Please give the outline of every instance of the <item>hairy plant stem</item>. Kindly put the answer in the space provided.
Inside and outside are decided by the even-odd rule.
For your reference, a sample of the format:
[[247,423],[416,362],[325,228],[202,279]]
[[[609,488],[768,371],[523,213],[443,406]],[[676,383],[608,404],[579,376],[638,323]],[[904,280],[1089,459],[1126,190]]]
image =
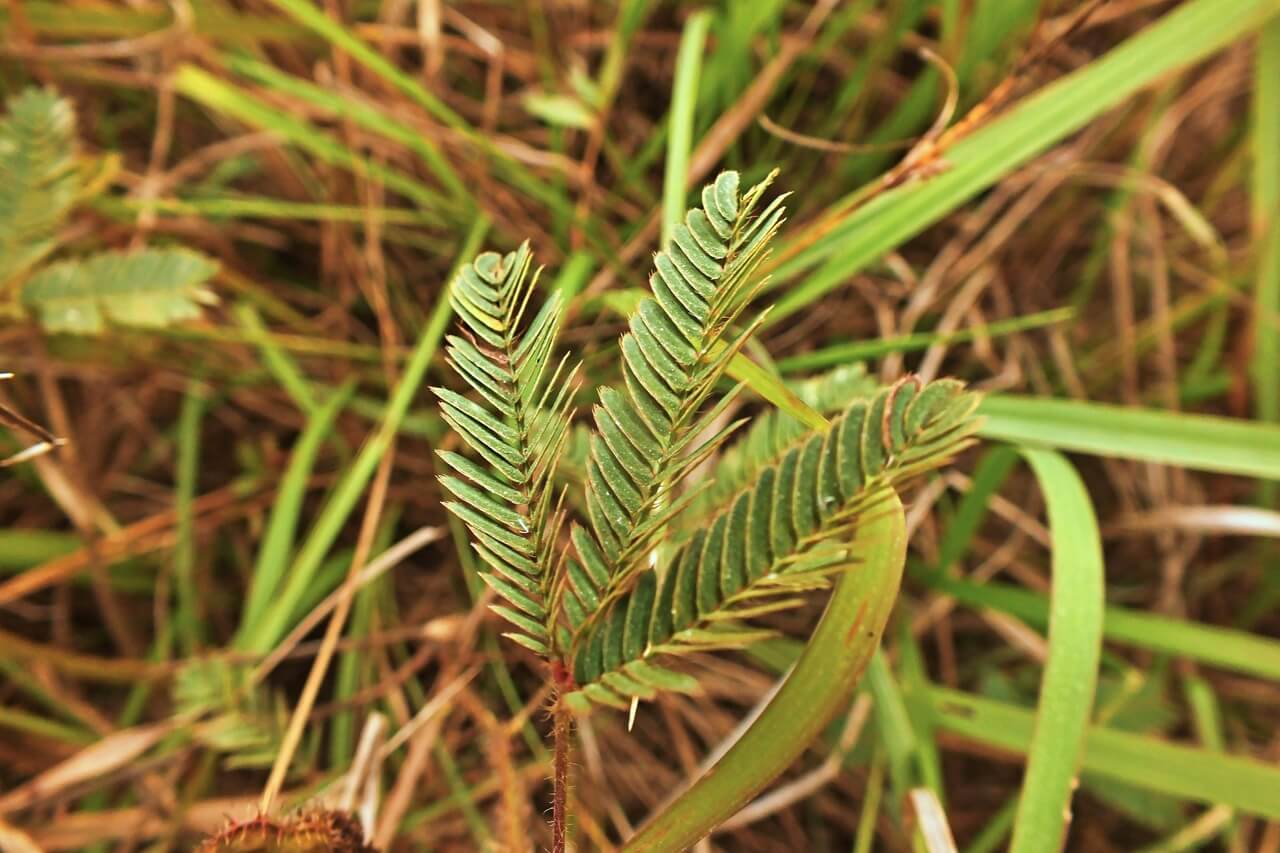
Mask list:
[[558,696],[552,707],[554,749],[552,843],[553,853],[564,853],[566,847],[568,770],[571,729],[571,714],[561,698]]

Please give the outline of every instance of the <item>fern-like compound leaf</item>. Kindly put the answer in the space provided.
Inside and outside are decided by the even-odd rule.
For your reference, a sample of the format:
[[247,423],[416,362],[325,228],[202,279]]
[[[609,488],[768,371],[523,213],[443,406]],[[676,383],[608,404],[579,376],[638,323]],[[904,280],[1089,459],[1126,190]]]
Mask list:
[[54,249],[56,232],[75,201],[80,185],[75,163],[75,118],[71,103],[50,90],[29,88],[7,101],[7,114],[0,122],[0,285],[4,285],[27,271]]
[[[754,482],[761,470],[779,461],[786,451],[809,435],[812,428],[799,419],[779,409],[770,409],[755,418],[743,435],[721,453],[715,464],[710,485],[699,492],[687,511],[676,520],[682,530],[691,531],[704,527],[707,516],[726,503],[734,494]],[[805,403],[824,415],[838,414],[854,400],[872,397],[880,387],[875,379],[867,374],[864,365],[854,364],[836,368],[820,376],[788,384],[790,390]]]
[[261,768],[271,766],[281,746],[290,715],[282,697],[260,684],[254,684],[249,671],[218,658],[193,658],[178,670],[172,686],[175,711],[178,716],[202,719],[194,730],[200,742],[224,756],[225,765],[230,768]]
[[968,442],[977,425],[974,413],[979,398],[951,379],[923,384],[911,377],[851,405],[824,430],[790,447],[777,462],[762,469],[751,487],[738,493],[704,526],[677,549],[662,573],[651,569],[641,572],[631,590],[603,606],[603,613],[581,631],[572,660],[579,701],[626,707],[630,697],[648,698],[656,689],[668,689],[652,676],[659,655],[740,647],[769,634],[743,625],[745,621],[798,603],[803,592],[825,587],[833,574],[851,569],[848,546],[860,516],[877,508],[868,504],[869,497],[943,463]]
[[745,344],[756,323],[728,342],[723,339],[761,283],[755,273],[783,217],[782,197],[756,211],[771,178],[742,193],[737,172],[725,172],[701,192],[702,207],[690,211],[674,232],[670,246],[655,257],[655,271],[650,280],[653,296],[640,302],[620,343],[624,381],[622,389],[602,388],[594,415],[595,428],[587,464],[586,505],[589,527],[572,531],[576,557],[568,572],[572,594],[564,594],[574,634],[631,586],[633,579],[647,569],[650,556],[665,531],[661,520],[670,516],[671,490],[697,461],[709,455],[724,436],[695,447],[692,442],[711,424],[718,411],[702,412],[702,407],[733,355]]
[[438,456],[454,472],[440,477],[441,483],[455,498],[445,504],[470,530],[475,551],[486,567],[481,576],[502,601],[492,608],[515,628],[505,636],[539,654],[550,655],[555,647],[559,606],[554,589],[560,563],[553,548],[563,511],[553,496],[553,476],[568,437],[576,370],[552,355],[562,316],[560,299],[554,295],[530,318],[537,275],[531,273],[531,255],[527,244],[505,256],[486,252],[462,270],[451,284],[450,300],[468,335],[448,337],[449,361],[476,394],[474,399],[444,388],[434,388],[444,418],[474,451],[481,461],[443,450]]
[[183,249],[146,249],[132,252],[102,252],[83,261],[73,260],[57,263],[41,269],[29,278],[21,293],[24,306],[35,314],[48,331],[93,334],[104,332],[109,323],[137,327],[161,327],[200,316],[200,305],[216,301],[206,284],[219,268],[215,262],[198,253]]

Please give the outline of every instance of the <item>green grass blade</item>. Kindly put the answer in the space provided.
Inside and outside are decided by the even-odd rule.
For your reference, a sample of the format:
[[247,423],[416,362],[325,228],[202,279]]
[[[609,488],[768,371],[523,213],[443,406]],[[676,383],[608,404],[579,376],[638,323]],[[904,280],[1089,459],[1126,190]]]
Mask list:
[[[788,388],[780,378],[739,353],[732,358],[726,371],[730,377],[743,383],[762,398],[773,404],[780,410],[795,417],[813,429],[820,430],[826,427],[827,419]],[[725,345],[721,344],[717,351],[722,351]]]
[[[36,35],[81,41],[99,39],[122,39],[153,34],[175,25],[173,12],[159,8],[152,10],[108,4],[80,7],[57,0],[47,2],[24,2],[20,18]],[[198,2],[192,4],[194,32],[208,39],[228,44],[252,46],[262,42],[306,43],[314,40],[307,31],[298,26],[274,17],[236,13],[223,4]],[[12,8],[2,8],[0,12],[0,32],[11,27]]]
[[248,642],[251,651],[262,653],[271,649],[288,631],[298,602],[311,592],[311,584],[351,513],[358,503],[382,456],[388,451],[412,400],[425,376],[426,369],[436,351],[438,340],[423,333],[402,376],[392,392],[383,419],[334,488],[288,570],[278,595],[270,601]]
[[462,117],[433,95],[414,77],[403,71],[339,22],[328,16],[320,6],[306,0],[271,0],[271,3],[381,77],[444,124],[456,129],[475,133]]
[[841,574],[822,618],[796,664],[777,694],[747,731],[709,771],[641,829],[624,847],[624,851],[687,849],[730,816],[794,762],[842,708],[877,648],[897,595],[906,548],[905,518],[900,501],[891,491],[879,508],[868,513],[856,535],[855,546],[864,560],[858,570]]
[[329,90],[301,78],[288,74],[269,64],[240,56],[227,56],[223,58],[231,70],[270,88],[319,107],[350,120],[368,130],[400,143],[415,153],[456,199],[474,207],[474,199],[465,184],[435,144],[418,130],[399,121],[382,108],[360,99]]
[[368,175],[384,183],[387,188],[403,195],[428,211],[440,211],[443,199],[437,191],[408,176],[358,155],[319,129],[280,110],[194,66],[187,65],[179,69],[175,77],[175,87],[180,93],[209,108],[229,116],[249,126],[275,132],[290,143],[309,153],[322,162],[342,167],[360,175]]
[[[1275,19],[1262,29],[1257,46],[1253,120],[1253,150],[1254,166],[1252,192],[1256,276],[1254,306],[1254,345],[1251,367],[1257,417],[1266,422],[1280,422],[1280,105],[1280,19]],[[1266,503],[1273,502],[1277,492],[1274,484],[1264,484],[1263,496]]]
[[[1243,631],[1193,622],[1109,605],[1104,611],[1103,632],[1107,641],[1173,655],[1206,665],[1280,682],[1280,641]],[[1011,615],[1033,626],[1042,627],[1048,623],[1049,603],[1039,594],[1006,584],[978,584],[934,576],[926,580],[932,588],[972,607],[987,608]]]
[[[354,509],[375,469],[397,433],[435,355],[451,316],[447,288],[441,288],[436,304],[388,401],[377,428],[338,483],[292,563],[277,595],[269,599],[260,619],[245,624],[242,641],[245,649],[258,652],[268,651],[287,631],[296,606],[307,594],[311,583],[350,514]],[[482,216],[475,220],[448,280],[452,278],[487,232],[490,220]]]
[[415,226],[440,224],[440,216],[415,209],[285,201],[281,199],[246,196],[212,196],[195,198],[140,199],[101,197],[90,202],[93,208],[110,216],[128,219],[136,215],[139,210],[149,208],[160,214],[184,216],[200,216],[210,219],[237,219],[252,218],[353,223],[361,226],[372,217],[381,224]]
[[1087,491],[1078,474],[1064,457],[1053,451],[1025,450],[1023,454],[1030,464],[1046,499],[1053,548],[1052,587],[1047,659],[1042,678],[1035,728],[1029,747],[1028,758],[1010,849],[1014,853],[1032,853],[1062,846],[1082,753],[1083,739],[1091,715],[1101,650],[1104,577],[1101,539]]
[[780,372],[789,373],[822,369],[884,356],[888,354],[924,350],[936,344],[955,344],[990,338],[994,338],[1068,322],[1074,317],[1074,309],[1067,307],[1022,316],[947,333],[924,332],[885,338],[836,344],[820,349],[778,360],[777,365]]
[[[488,135],[479,133],[461,116],[432,94],[413,76],[402,70],[347,28],[330,17],[311,0],[271,0],[272,4],[379,76],[442,123],[464,135],[468,141],[493,160],[507,178],[522,191],[562,213],[571,214],[573,204],[549,183],[531,172],[522,164],[495,145]],[[594,228],[589,228],[587,233],[594,239]]]
[[908,240],[1037,155],[1167,73],[1199,61],[1251,31],[1280,10],[1280,0],[1191,0],[1099,59],[1053,83],[955,145],[947,155],[947,173],[885,194],[853,213],[843,224],[775,272],[774,285],[782,285],[819,263],[823,265],[788,290],[768,319],[774,325],[842,284],[879,257]]
[[685,24],[677,55],[670,118],[670,129],[664,173],[664,187],[662,207],[662,244],[664,248],[669,244],[673,229],[682,221],[686,209],[688,165],[694,130],[695,111],[702,59],[711,18],[710,11],[701,10],[690,16]]
[[249,303],[241,303],[235,307],[233,312],[237,322],[249,338],[260,350],[264,364],[280,385],[290,396],[303,412],[313,415],[319,407],[316,397],[297,361],[269,333],[255,309]]
[[874,701],[876,725],[887,760],[887,765],[896,803],[904,803],[910,790],[919,783],[917,737],[897,679],[892,671],[882,650],[877,650],[867,670],[865,684]]
[[177,604],[174,615],[175,630],[185,656],[193,654],[201,643],[203,636],[195,577],[196,558],[195,521],[193,505],[198,485],[202,421],[207,407],[207,389],[198,380],[192,380],[188,386],[179,415],[175,495],[177,522],[177,540],[173,560],[174,581]]
[[985,451],[973,469],[970,486],[947,520],[947,525],[939,543],[936,570],[946,572],[968,552],[989,512],[990,500],[1000,489],[1018,463],[1017,452],[1011,446],[995,445]]
[[48,560],[68,554],[82,546],[83,542],[76,534],[53,530],[18,528],[0,528],[0,571],[5,572],[30,568]]
[[[1082,770],[1144,789],[1202,803],[1221,803],[1274,820],[1280,819],[1280,768],[1248,758],[1226,755],[1094,725],[1086,732]],[[1036,726],[1036,714],[1008,704],[949,689],[932,686],[925,693],[908,697],[908,701],[922,701],[940,728],[987,747],[1026,754]],[[1051,840],[1035,849],[1054,848]]]
[[985,397],[978,411],[986,420],[978,432],[982,437],[1067,451],[1180,466],[1192,469],[1280,480],[1280,426],[1212,416],[1184,414],[1096,403],[992,394]]
[[281,482],[265,533],[260,545],[245,606],[234,646],[247,650],[250,637],[254,635],[264,614],[279,592],[285,571],[289,564],[309,479],[321,446],[333,431],[335,420],[351,397],[355,387],[354,382],[350,381],[333,393],[310,414],[304,429],[296,443],[287,468]]

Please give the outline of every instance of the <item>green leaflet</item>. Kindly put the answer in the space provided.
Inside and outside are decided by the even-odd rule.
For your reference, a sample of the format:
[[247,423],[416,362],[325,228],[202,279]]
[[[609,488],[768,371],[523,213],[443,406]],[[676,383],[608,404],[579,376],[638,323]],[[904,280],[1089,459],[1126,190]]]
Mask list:
[[74,203],[81,184],[75,165],[75,118],[71,103],[50,90],[29,88],[7,101],[7,115],[0,123],[0,286],[22,274],[50,253],[55,246],[56,231]]
[[218,264],[196,252],[184,249],[145,249],[132,252],[109,251],[94,255],[84,261],[74,260],[57,263],[39,270],[29,278],[22,292],[23,306],[35,313],[48,331],[93,334],[103,333],[109,323],[136,327],[161,327],[200,316],[200,304],[216,301],[206,282],[217,272]]
[[537,275],[531,272],[531,256],[527,243],[506,256],[486,252],[460,271],[450,287],[450,303],[471,337],[449,337],[448,360],[479,396],[476,400],[443,388],[434,388],[444,418],[486,464],[442,450],[440,459],[461,476],[441,475],[440,482],[456,499],[445,504],[468,528],[477,554],[486,567],[481,576],[502,602],[491,608],[517,629],[505,635],[541,655],[554,650],[560,598],[555,591],[558,563],[553,548],[562,513],[551,501],[551,485],[568,436],[571,395],[576,372],[551,359],[561,319],[561,301],[554,296],[535,312],[531,305]]
[[730,341],[724,340],[726,329],[736,321],[760,283],[754,275],[783,217],[782,197],[757,210],[772,177],[742,193],[737,172],[724,172],[701,192],[702,207],[689,212],[673,232],[669,247],[655,258],[655,270],[650,280],[653,297],[643,300],[630,317],[629,330],[620,343],[625,390],[603,389],[594,414],[595,431],[586,465],[586,513],[590,528],[575,530],[573,537],[578,560],[587,569],[573,586],[589,625],[597,618],[598,602],[612,602],[645,572],[650,554],[666,532],[672,488],[696,460],[708,457],[729,434],[726,430],[710,442],[691,446],[719,412],[701,409],[731,358],[745,343],[755,324]]
[[[702,526],[672,556],[664,572],[645,570],[630,591],[604,603],[604,612],[577,637],[572,661],[575,680],[586,698],[609,705],[625,704],[626,696],[645,698],[647,691],[627,690],[627,680],[611,677],[621,669],[632,673],[637,663],[651,664],[654,656],[745,645],[768,633],[741,627],[740,621],[797,603],[796,594],[824,585],[828,577],[851,566],[845,547],[859,519],[877,509],[869,505],[869,495],[943,463],[966,444],[977,428],[977,396],[952,379],[922,385],[912,376],[846,408],[826,430],[792,446],[779,461],[761,470],[754,485]],[[639,642],[640,625],[648,625],[647,642]]]
[[200,316],[200,305],[216,300],[205,284],[218,271],[218,265],[198,252],[180,249],[143,249],[129,252],[111,251],[41,267],[41,263],[57,248],[57,233],[84,189],[76,161],[75,116],[71,102],[52,90],[31,87],[6,101],[7,115],[0,122],[0,286],[22,284],[19,303],[49,331],[99,335],[111,324],[155,328]]
[[[695,499],[688,512],[677,521],[683,530],[695,529],[705,523],[707,515],[719,508],[753,481],[762,469],[777,462],[787,450],[812,432],[812,428],[797,418],[778,409],[771,409],[754,418],[751,425],[742,437],[722,453],[716,464],[712,484]],[[805,403],[822,414],[830,415],[842,411],[852,400],[872,396],[879,386],[860,363],[837,368],[812,379],[788,384],[789,388]]]

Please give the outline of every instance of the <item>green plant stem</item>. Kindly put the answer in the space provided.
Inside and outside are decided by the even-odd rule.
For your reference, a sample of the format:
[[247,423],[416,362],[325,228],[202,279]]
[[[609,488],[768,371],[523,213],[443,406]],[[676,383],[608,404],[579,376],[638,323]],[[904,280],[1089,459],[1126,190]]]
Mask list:
[[799,756],[843,707],[878,646],[899,588],[907,542],[904,512],[896,494],[887,490],[859,527],[853,545],[863,563],[838,579],[824,614],[791,674],[751,727],[709,771],[649,822],[624,846],[623,851],[681,850],[691,846],[732,815],[787,768]]

